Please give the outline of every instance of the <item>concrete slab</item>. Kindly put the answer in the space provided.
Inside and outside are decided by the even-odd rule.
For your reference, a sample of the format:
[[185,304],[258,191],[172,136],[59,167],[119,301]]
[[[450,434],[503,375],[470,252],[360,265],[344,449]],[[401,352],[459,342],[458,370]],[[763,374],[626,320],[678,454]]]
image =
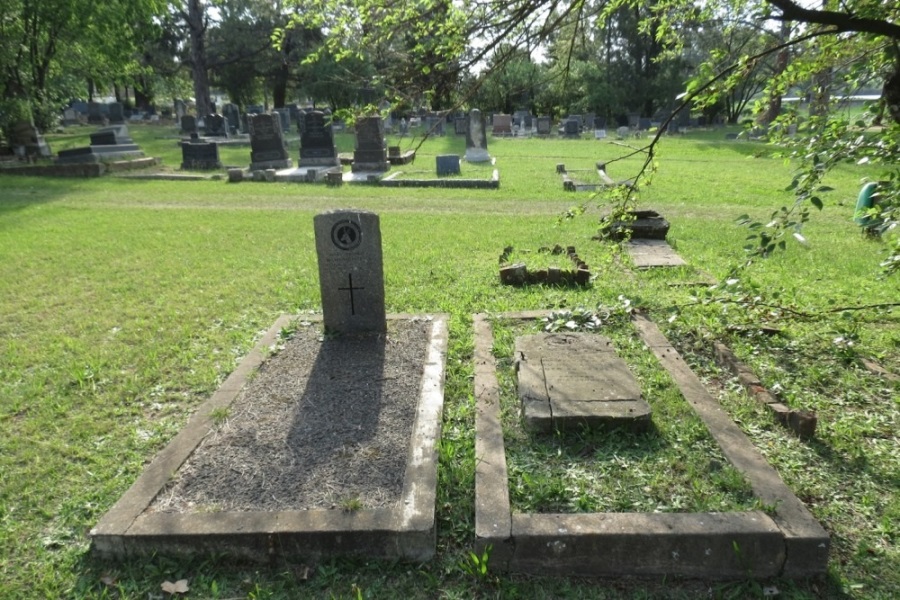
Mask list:
[[683,266],[687,264],[671,247],[665,240],[651,239],[633,239],[626,245],[626,250],[637,268],[669,267],[678,266]]
[[[422,561],[433,557],[436,542],[435,513],[437,474],[437,443],[439,439],[443,401],[444,369],[447,341],[447,315],[388,315],[388,319],[426,318],[432,323],[403,483],[401,500],[390,508],[364,509],[349,512],[341,510],[197,512],[165,513],[148,510],[156,497],[214,427],[213,412],[229,406],[259,367],[279,334],[295,317],[281,316],[210,399],[201,406],[183,429],[149,465],[134,484],[90,532],[93,553],[102,558],[119,558],[157,553],[194,556],[211,553],[264,562],[276,557],[308,557],[342,555],[356,555]],[[322,318],[303,315],[303,320],[318,321]]]
[[515,351],[519,396],[522,402],[524,419],[529,428],[543,432],[574,430],[581,427],[620,426],[643,430],[650,424],[651,407],[641,396],[640,386],[624,362],[616,355],[611,342],[603,336],[581,333],[540,333],[516,338]]
[[[475,314],[476,478],[476,549],[492,546],[489,565],[493,569],[534,574],[589,576],[674,576],[728,579],[817,576],[826,573],[830,541],[828,535],[726,413],[716,403],[654,324],[638,314],[634,323],[643,340],[675,380],[688,403],[696,410],[727,457],[748,479],[756,496],[770,508],[770,512],[753,511],[726,513],[673,513],[513,514],[510,506],[505,452],[500,416],[500,397],[489,316]],[[536,319],[549,315],[549,310],[496,315],[506,319]]]
[[353,172],[344,172],[342,178],[344,183],[365,184],[378,184],[385,175],[386,172],[382,171],[365,171]]
[[283,169],[276,172],[275,177],[275,181],[286,182],[296,182],[300,183],[324,181],[327,177],[328,173],[333,171],[340,172],[340,167],[326,167],[322,166],[316,167],[303,166],[289,169]]

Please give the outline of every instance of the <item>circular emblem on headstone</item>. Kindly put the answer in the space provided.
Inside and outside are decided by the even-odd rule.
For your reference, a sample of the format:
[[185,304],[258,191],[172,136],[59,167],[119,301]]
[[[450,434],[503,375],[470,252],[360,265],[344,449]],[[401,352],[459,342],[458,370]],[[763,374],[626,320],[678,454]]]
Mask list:
[[344,220],[334,224],[331,231],[331,238],[335,246],[342,250],[350,250],[360,245],[362,236],[361,230],[358,224],[350,220]]

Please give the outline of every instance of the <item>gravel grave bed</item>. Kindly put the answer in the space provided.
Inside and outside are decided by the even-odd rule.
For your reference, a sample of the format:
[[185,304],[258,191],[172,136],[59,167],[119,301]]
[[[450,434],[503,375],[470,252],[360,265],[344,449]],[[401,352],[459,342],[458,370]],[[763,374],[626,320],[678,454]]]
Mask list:
[[388,335],[324,337],[321,323],[300,322],[297,331],[262,365],[233,402],[226,417],[206,437],[151,506],[150,511],[176,513],[203,511],[257,511],[383,508],[392,506],[401,496],[432,322],[425,319],[388,320]]

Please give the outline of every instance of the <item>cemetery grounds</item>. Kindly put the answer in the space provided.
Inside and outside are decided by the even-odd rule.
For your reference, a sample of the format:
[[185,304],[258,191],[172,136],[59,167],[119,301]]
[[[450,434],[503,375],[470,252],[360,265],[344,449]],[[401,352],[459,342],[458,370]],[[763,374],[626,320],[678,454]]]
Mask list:
[[[828,175],[824,209],[803,229],[804,241],[738,272],[748,231],[735,222],[743,214],[762,220],[794,199],[786,190],[792,170],[763,143],[725,141],[722,129],[663,140],[653,183],[642,191],[638,206],[660,211],[672,224],[668,239],[689,267],[635,271],[615,244],[594,241],[603,199],[564,191],[555,165],[584,170],[628,152],[607,140],[491,139],[488,148],[501,174],[500,190],[409,189],[244,182],[41,178],[0,176],[0,598],[162,598],[162,582],[188,580],[188,598],[515,598],[753,598],[891,598],[900,587],[900,451],[900,383],[872,371],[869,361],[900,375],[899,280],[878,278],[884,245],[863,235],[851,219],[862,177],[878,175],[871,167],[850,165]],[[483,556],[474,555],[474,426],[472,314],[534,310],[579,310],[610,315],[610,336],[628,345],[627,311],[638,307],[654,320],[833,539],[828,576],[821,580],[736,582],[583,580],[502,575],[481,569]],[[215,558],[177,560],[161,557],[108,564],[90,558],[87,533],[281,313],[320,312],[312,221],[320,211],[351,206],[381,215],[388,312],[451,314],[439,475],[437,557],[414,565],[345,559],[262,566],[225,564]],[[587,497],[547,478],[514,497],[523,507],[543,506],[538,490],[550,489],[552,510],[578,510],[601,499],[605,510],[683,510],[716,510],[746,503],[738,476],[720,474],[722,493],[705,476],[714,458],[704,442],[680,456],[687,479],[650,464],[642,474],[629,455],[640,438],[594,449],[600,476]],[[591,287],[507,287],[498,284],[498,257],[508,245],[538,262],[548,260],[538,248],[574,245],[595,276]],[[779,425],[713,360],[712,341],[724,341],[789,408],[814,410],[819,417],[815,439],[801,440]],[[172,128],[129,125],[130,133],[148,156],[161,156],[170,170],[182,162]],[[633,344],[624,350],[643,385],[671,387],[648,352]],[[432,170],[436,154],[464,154],[464,140],[452,135],[424,142],[414,168]],[[86,144],[88,131],[46,136],[54,151]],[[223,164],[247,167],[249,147],[221,147]],[[502,367],[513,338],[499,317],[495,353]],[[609,165],[613,178],[634,176],[638,157]],[[617,497],[614,465],[628,475],[629,497]],[[558,217],[578,203],[588,203],[587,214],[557,223]],[[338,134],[339,151],[352,151],[352,137]],[[641,489],[667,500],[650,506]]]

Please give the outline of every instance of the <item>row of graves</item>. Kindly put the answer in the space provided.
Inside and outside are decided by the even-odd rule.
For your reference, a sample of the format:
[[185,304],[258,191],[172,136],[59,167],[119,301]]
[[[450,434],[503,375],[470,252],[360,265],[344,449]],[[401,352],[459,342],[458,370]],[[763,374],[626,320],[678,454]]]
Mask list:
[[[355,148],[351,158],[343,159],[335,147],[333,122],[325,112],[312,110],[303,112],[300,133],[299,159],[296,166],[288,150],[283,127],[285,117],[278,113],[248,114],[246,118],[250,148],[250,168],[228,168],[229,182],[254,181],[313,182],[323,181],[333,185],[348,183],[364,183],[395,187],[437,187],[498,188],[499,174],[487,149],[487,137],[484,117],[476,108],[467,116],[466,155],[443,155],[436,157],[434,172],[410,171],[415,159],[415,150],[403,151],[401,146],[387,146],[385,120],[380,116],[359,117],[355,124]],[[201,137],[193,126],[186,129],[183,118],[182,131],[192,131],[181,143],[184,170],[213,170],[222,168],[219,152],[220,139],[209,131],[228,131],[228,119],[223,115],[208,115],[205,119],[205,134]],[[463,171],[463,164],[481,177],[465,177]],[[345,172],[342,164],[350,164],[350,170]],[[390,170],[397,166],[407,166],[402,170]]]
[[[100,558],[117,559],[158,554],[225,557],[263,562],[320,560],[342,555],[394,559],[420,564],[436,555],[438,472],[449,318],[440,312],[386,315],[385,267],[378,214],[350,209],[320,213],[312,219],[323,313],[282,316],[90,532],[92,551]],[[507,443],[539,445],[549,436],[563,440],[595,431],[599,440],[625,432],[652,454],[660,392],[637,377],[612,338],[595,331],[539,332],[532,326],[514,330],[515,342],[504,354],[494,342],[494,329],[547,318],[547,311],[473,316],[475,422],[474,551],[491,570],[555,576],[678,577],[737,580],[821,576],[827,571],[830,537],[648,316],[637,311],[627,324],[660,370],[668,373],[689,408],[719,447],[722,456],[746,479],[757,502],[725,512],[527,512],[513,507]],[[575,439],[569,460],[595,461]],[[513,387],[499,385],[500,373],[515,379]],[[510,440],[506,424],[511,418],[519,425]]]

